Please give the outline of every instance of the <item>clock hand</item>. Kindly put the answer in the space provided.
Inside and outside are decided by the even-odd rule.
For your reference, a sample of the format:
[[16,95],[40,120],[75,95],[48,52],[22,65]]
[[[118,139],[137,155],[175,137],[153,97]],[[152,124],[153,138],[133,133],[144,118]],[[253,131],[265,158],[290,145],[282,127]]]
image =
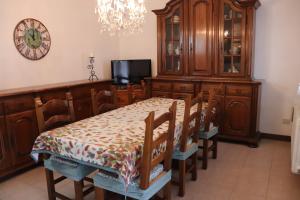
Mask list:
[[36,35],[34,30],[33,33],[33,39],[35,42],[35,35]]
[[30,35],[31,38],[34,42],[34,32],[31,32]]

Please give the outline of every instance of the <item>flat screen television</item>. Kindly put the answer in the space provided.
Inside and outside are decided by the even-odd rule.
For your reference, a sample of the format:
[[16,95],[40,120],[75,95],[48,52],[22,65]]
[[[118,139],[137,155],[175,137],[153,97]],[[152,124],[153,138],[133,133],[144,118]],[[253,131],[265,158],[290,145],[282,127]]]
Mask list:
[[146,77],[151,77],[152,74],[151,69],[151,60],[149,59],[141,59],[139,60],[113,60],[111,61],[111,65],[112,77],[114,84],[121,85],[125,85],[130,83],[133,84],[139,84],[141,80],[142,80]]

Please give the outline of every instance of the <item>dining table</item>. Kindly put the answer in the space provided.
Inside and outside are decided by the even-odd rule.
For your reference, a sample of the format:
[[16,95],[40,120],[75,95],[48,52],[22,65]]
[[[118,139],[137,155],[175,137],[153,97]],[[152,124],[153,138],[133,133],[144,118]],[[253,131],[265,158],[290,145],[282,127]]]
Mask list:
[[[155,111],[155,118],[168,111],[173,102],[177,100],[176,120],[174,136],[174,148],[180,143],[180,137],[182,133],[185,102],[182,100],[155,97],[126,106],[89,118],[66,125],[62,127],[41,133],[37,138],[34,143],[32,151],[32,155],[36,158],[38,154],[49,154],[78,163],[95,167],[95,168],[117,173],[119,177],[123,179],[125,185],[129,185],[139,174],[139,162],[141,158],[145,134],[145,119],[151,111]],[[161,133],[167,131],[168,127],[168,121],[159,127],[154,132],[154,140],[159,137]],[[202,112],[202,124],[205,112]]]

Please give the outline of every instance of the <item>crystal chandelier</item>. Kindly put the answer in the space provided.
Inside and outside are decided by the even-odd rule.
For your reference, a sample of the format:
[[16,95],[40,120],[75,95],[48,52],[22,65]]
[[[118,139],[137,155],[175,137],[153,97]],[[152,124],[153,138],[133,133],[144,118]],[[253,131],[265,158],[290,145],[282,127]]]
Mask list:
[[144,4],[144,0],[97,0],[97,5],[95,11],[99,16],[98,21],[101,25],[101,32],[108,32],[113,35],[117,33],[131,33],[138,32],[142,30],[142,26],[144,22],[145,14],[147,12]]

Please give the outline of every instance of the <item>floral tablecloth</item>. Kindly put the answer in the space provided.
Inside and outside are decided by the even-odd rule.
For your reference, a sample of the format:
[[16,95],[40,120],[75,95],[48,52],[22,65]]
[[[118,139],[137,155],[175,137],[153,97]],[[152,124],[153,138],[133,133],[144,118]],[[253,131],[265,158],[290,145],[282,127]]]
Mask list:
[[[138,175],[138,169],[137,164],[142,152],[142,147],[144,142],[145,128],[145,119],[151,111],[155,111],[155,116],[157,117],[166,112],[175,100],[163,98],[153,98],[130,105],[90,118],[79,121],[66,126],[42,133],[36,140],[33,147],[33,153],[48,152],[52,154],[80,161],[89,164],[111,168],[117,171],[125,181],[125,184],[129,184],[132,179]],[[177,110],[175,134],[174,144],[178,144],[182,130],[182,126],[184,113],[184,101],[177,99]],[[167,122],[154,131],[154,137],[157,138],[163,132],[167,130]]]

